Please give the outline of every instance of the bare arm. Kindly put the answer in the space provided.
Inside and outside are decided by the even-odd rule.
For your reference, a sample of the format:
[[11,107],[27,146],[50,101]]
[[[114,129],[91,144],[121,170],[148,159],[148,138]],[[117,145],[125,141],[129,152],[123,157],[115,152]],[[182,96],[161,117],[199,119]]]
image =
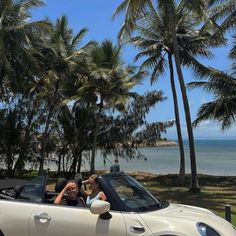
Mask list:
[[82,184],[85,184],[86,185],[90,183],[90,180],[88,179],[83,181],[82,180]]
[[54,202],[54,204],[60,204],[63,197],[65,193],[66,189],[66,186],[58,195],[55,199]]
[[99,199],[101,200],[105,200],[103,201],[107,200],[107,198],[103,191],[102,190],[99,194]]
[[90,193],[91,192],[89,192],[85,190],[84,190],[83,186],[80,190],[80,191],[83,195],[87,197]]
[[66,191],[69,187],[72,187],[70,186],[74,184],[71,183],[68,183],[64,188],[55,199],[54,202],[54,204],[60,204],[63,197]]

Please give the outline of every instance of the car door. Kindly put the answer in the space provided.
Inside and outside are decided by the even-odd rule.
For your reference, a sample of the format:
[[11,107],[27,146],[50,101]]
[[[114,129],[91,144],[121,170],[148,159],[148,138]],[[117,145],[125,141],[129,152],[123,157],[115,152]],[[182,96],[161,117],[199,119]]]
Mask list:
[[127,234],[125,235],[130,236],[140,235],[145,236],[152,236],[153,234],[145,223],[139,215],[140,214],[134,213],[133,214],[127,213],[123,213],[123,215],[126,225],[127,230]]
[[39,206],[42,201],[46,180],[46,176],[37,176],[30,181],[22,185],[19,185],[11,189],[15,193],[15,197],[6,197],[10,200],[4,199],[6,200],[0,200],[0,229],[4,234],[6,236],[29,236],[29,221],[33,211],[35,209]]
[[37,204],[14,201],[0,200],[0,229],[3,233],[6,236],[28,236],[29,234],[29,230],[28,226],[29,220],[33,210],[37,207]]
[[75,236],[117,236],[126,235],[126,228],[123,216],[120,212],[111,212],[111,219],[105,220],[102,219],[97,215],[92,214],[88,208],[71,207],[67,206],[57,205],[42,204],[33,211],[30,220],[30,236],[62,236],[66,235]]

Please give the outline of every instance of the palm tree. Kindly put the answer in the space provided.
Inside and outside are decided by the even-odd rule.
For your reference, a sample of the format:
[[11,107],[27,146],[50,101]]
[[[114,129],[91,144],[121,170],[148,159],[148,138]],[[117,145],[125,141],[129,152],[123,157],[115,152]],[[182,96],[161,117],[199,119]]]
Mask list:
[[167,18],[169,23],[168,27],[170,36],[172,41],[172,45],[173,53],[175,60],[176,69],[179,81],[185,113],[185,116],[188,134],[190,154],[191,170],[192,177],[191,182],[190,191],[198,191],[199,189],[197,174],[196,160],[193,133],[191,123],[191,119],[189,105],[185,85],[181,65],[179,46],[179,43],[177,37],[177,18],[175,10],[176,8],[176,4],[182,9],[183,13],[186,11],[190,14],[196,13],[196,16],[206,12],[208,5],[208,1],[200,0],[196,1],[186,0],[179,1],[178,4],[172,0],[158,0],[156,6],[153,0],[144,0],[140,1],[136,0],[124,0],[118,7],[115,12],[114,16],[124,11],[125,11],[125,23],[122,28],[120,32],[120,40],[125,35],[129,35],[135,28],[135,22],[137,22],[142,18],[148,17],[149,12],[149,8],[154,8],[163,9]]
[[[172,47],[172,43],[169,34],[169,32],[165,30],[168,29],[168,18],[166,18],[164,14],[159,11],[159,15],[154,8],[150,8],[150,13],[143,19],[139,21],[138,26],[136,26],[137,32],[139,36],[131,39],[131,42],[142,51],[136,56],[135,60],[139,59],[139,58],[144,56],[148,58],[142,63],[141,68],[145,67],[151,70],[151,84],[157,80],[159,76],[163,74],[166,68],[167,63],[169,65],[170,77],[172,92],[173,99],[174,103],[175,117],[178,139],[180,155],[180,160],[179,181],[183,182],[185,178],[185,162],[183,142],[181,129],[180,122],[178,104],[177,96],[174,79],[174,72],[172,58],[173,51]],[[189,22],[189,16],[181,13],[178,17],[179,25],[178,23],[179,29],[183,30],[186,26],[186,22]],[[167,55],[167,59],[166,61],[165,55]]]
[[[6,0],[0,2],[0,15],[1,19],[0,34],[0,51],[1,55],[0,64],[0,99],[7,104],[9,107],[14,106],[17,113],[18,127],[21,132],[21,141],[19,144],[19,157],[10,175],[14,175],[15,170],[20,168],[18,167],[23,165],[23,157],[26,152],[26,144],[29,140],[31,122],[33,118],[32,113],[29,116],[28,124],[25,127],[26,117],[28,114],[26,111],[26,107],[29,89],[35,81],[34,82],[34,77],[39,73],[40,69],[39,64],[34,55],[37,50],[36,46],[41,40],[44,34],[47,33],[50,27],[50,23],[46,20],[36,21],[30,21],[32,8],[43,6],[44,4],[42,0],[24,0],[20,1]],[[12,101],[12,106],[10,102],[10,101]],[[13,108],[9,108],[10,111]],[[30,104],[28,100],[28,105]]]
[[7,89],[17,89],[21,88],[21,91],[25,86],[24,81],[27,81],[26,75],[33,75],[32,70],[33,71],[37,68],[37,64],[34,57],[32,55],[32,42],[38,41],[38,39],[46,29],[47,31],[48,22],[43,20],[44,21],[38,21],[32,22],[29,20],[31,16],[31,8],[38,7],[43,5],[43,0],[27,0],[17,1],[9,0],[5,0],[0,2],[0,16],[1,20],[0,35],[0,52],[1,56],[0,63],[0,89],[1,87],[0,99],[3,99],[4,93]]
[[236,85],[235,70],[233,67],[233,73],[230,75],[220,71],[211,68],[211,73],[208,81],[204,81],[196,82],[189,83],[189,88],[201,88],[209,92],[213,93],[214,97],[214,100],[207,103],[201,105],[198,112],[196,120],[193,123],[195,127],[201,122],[205,120],[211,119],[219,121],[221,124],[221,129],[223,130],[228,128],[235,122],[236,118]]
[[76,48],[81,41],[83,37],[87,31],[87,29],[82,29],[78,34],[74,35],[72,29],[68,26],[68,22],[67,17],[63,15],[63,16],[58,19],[55,25],[52,30],[51,36],[46,41],[42,50],[47,53],[37,55],[42,58],[43,64],[47,65],[46,70],[35,86],[41,90],[40,95],[42,98],[47,110],[45,121],[43,125],[44,132],[43,130],[41,141],[40,156],[39,175],[43,172],[43,168],[44,164],[46,147],[49,139],[50,129],[50,125],[54,116],[58,112],[61,105],[64,99],[65,99],[63,94],[65,81],[71,76],[71,65],[74,59],[81,56],[83,51],[90,46],[93,42],[90,42],[80,49]]
[[217,23],[219,26],[219,31],[220,29],[221,33],[224,33],[232,29],[236,26],[236,5],[234,0],[224,0],[226,1],[212,0],[214,1],[210,1],[211,8],[209,11],[209,15],[213,23],[214,21],[215,25]]
[[136,75],[134,73],[134,68],[130,66],[125,66],[121,59],[121,55],[120,50],[117,46],[113,45],[111,41],[106,40],[99,45],[92,49],[87,60],[87,64],[88,66],[87,71],[82,79],[82,87],[78,90],[77,99],[88,99],[89,103],[97,110],[97,114],[94,120],[95,124],[94,136],[92,145],[91,166],[90,170],[92,174],[95,170],[95,155],[97,143],[97,139],[101,125],[101,121],[102,113],[106,110],[111,108],[121,110],[123,110],[126,101],[128,97],[133,94],[129,91],[142,77],[142,72]]

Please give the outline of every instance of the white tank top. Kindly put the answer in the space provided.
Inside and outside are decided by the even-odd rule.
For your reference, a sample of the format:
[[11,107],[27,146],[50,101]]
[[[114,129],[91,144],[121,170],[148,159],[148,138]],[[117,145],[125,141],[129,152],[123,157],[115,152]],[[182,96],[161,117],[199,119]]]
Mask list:
[[89,196],[87,197],[86,202],[87,207],[90,207],[93,201],[95,200],[99,200],[100,195],[100,191],[96,196],[92,198]]

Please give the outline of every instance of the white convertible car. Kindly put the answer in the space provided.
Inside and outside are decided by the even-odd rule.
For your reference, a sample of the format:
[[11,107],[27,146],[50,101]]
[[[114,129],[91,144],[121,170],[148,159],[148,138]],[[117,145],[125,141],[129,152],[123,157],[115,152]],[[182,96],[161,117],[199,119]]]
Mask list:
[[27,184],[10,188],[4,188],[0,189],[0,236],[62,236],[66,235],[71,236],[133,236],[137,235],[148,236],[236,236],[236,229],[229,223],[208,210],[196,207],[177,204],[170,204],[159,200],[153,196],[133,178],[123,173],[115,174],[102,175],[98,177],[98,181],[109,201],[103,201],[97,200],[93,202],[90,209],[81,207],[74,207],[62,205],[55,205],[53,202],[56,192],[52,192],[46,191],[46,176],[41,176],[37,177]]

